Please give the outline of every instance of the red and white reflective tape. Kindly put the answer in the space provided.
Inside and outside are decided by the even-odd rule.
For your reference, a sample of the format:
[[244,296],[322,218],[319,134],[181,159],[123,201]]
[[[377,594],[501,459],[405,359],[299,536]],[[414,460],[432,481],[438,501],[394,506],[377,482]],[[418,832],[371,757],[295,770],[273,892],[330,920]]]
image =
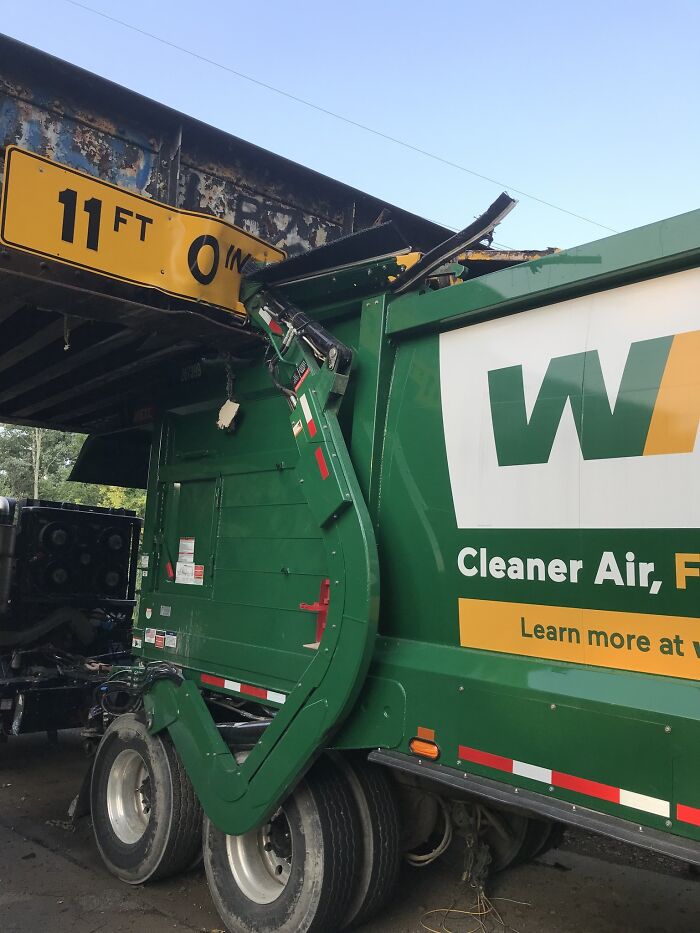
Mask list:
[[325,456],[321,447],[317,447],[315,451],[315,456],[322,480],[326,480],[330,474],[325,457]]
[[317,432],[317,427],[313,418],[313,415],[308,400],[305,394],[302,394],[299,398],[304,417],[310,437],[313,438]]
[[262,308],[259,312],[260,316],[268,326],[272,333],[280,335],[284,332],[278,323],[266,309]]
[[583,778],[535,765],[511,759],[480,750],[459,745],[459,759],[543,783],[550,786],[571,791],[669,819],[670,813],[670,803],[664,800]]
[[686,805],[681,804],[677,804],[676,813],[677,819],[682,822],[688,823],[692,825],[700,827],[700,809]]
[[242,695],[279,704],[284,704],[287,698],[286,694],[230,680],[216,676],[202,673],[201,678],[201,682],[206,685],[216,687],[238,693]]

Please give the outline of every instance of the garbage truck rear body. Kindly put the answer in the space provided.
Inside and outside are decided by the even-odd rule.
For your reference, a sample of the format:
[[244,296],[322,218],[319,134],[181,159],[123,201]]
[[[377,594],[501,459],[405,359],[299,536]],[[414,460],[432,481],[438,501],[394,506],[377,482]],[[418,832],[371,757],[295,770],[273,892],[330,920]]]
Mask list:
[[[359,751],[409,785],[432,788],[436,796],[582,826],[695,862],[700,861],[700,789],[697,782],[700,549],[696,438],[700,405],[699,219],[696,213],[470,280],[468,257],[400,296],[395,286],[416,257],[394,256],[268,285],[252,282],[246,304],[265,344],[263,362],[206,366],[184,374],[181,393],[165,401],[151,467],[143,562],[146,577],[134,642],[145,666],[165,661],[182,676],[150,683],[144,699],[150,730],[171,735],[209,820],[230,839],[243,838],[267,822],[323,750]],[[231,736],[242,724],[260,736],[241,754]],[[224,402],[236,416],[221,425]]]

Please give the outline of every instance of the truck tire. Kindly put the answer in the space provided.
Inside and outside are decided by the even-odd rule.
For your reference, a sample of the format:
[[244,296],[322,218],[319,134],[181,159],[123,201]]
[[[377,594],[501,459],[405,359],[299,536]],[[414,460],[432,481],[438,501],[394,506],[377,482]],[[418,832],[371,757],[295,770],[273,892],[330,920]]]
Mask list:
[[186,870],[196,861],[201,842],[202,811],[192,785],[168,735],[150,735],[142,716],[125,714],[115,719],[105,733],[96,753],[91,782],[91,812],[96,843],[106,865],[113,874],[129,884],[140,884],[150,880],[159,880]]
[[529,818],[524,840],[517,854],[510,865],[515,866],[524,864],[534,859],[545,849],[548,840],[552,832],[553,825],[551,821],[534,818]]
[[511,864],[515,866],[535,859],[560,846],[563,838],[563,824],[548,820],[530,818],[524,841],[519,852]]
[[231,933],[337,933],[343,926],[353,892],[353,881],[359,866],[359,845],[356,809],[347,783],[328,760],[321,759],[262,827],[239,836],[230,836],[219,830],[205,816],[204,829],[204,861],[210,892],[223,923]]
[[530,820],[521,814],[505,810],[487,809],[487,823],[483,830],[484,841],[488,844],[491,854],[490,870],[497,872],[503,871],[514,863],[525,841]]
[[359,831],[360,865],[356,876],[353,894],[345,921],[346,928],[354,928],[366,922],[382,910],[393,894],[398,878],[401,861],[399,814],[390,782],[382,768],[369,764],[363,755],[333,755],[332,760],[344,776],[353,794],[359,817]]

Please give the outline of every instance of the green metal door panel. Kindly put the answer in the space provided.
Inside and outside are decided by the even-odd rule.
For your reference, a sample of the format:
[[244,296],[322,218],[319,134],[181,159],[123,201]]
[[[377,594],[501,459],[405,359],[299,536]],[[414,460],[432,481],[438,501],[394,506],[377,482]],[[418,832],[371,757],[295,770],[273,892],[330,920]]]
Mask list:
[[[161,531],[161,558],[156,581],[160,593],[186,592],[188,596],[198,598],[209,598],[211,594],[214,551],[214,539],[216,479],[171,483],[166,487],[165,496],[164,522]],[[182,583],[183,579],[194,580],[193,574],[184,575],[188,564],[198,567],[196,582]],[[182,546],[187,546],[187,552],[181,553]],[[168,573],[168,564],[174,579]],[[180,543],[188,541],[188,546]]]
[[190,459],[205,455],[212,458],[223,458],[227,461],[242,451],[247,455],[277,450],[280,446],[294,452],[294,448],[287,434],[280,434],[281,419],[284,415],[284,409],[277,394],[268,388],[264,392],[246,393],[246,380],[242,376],[236,386],[236,398],[242,404],[240,424],[233,436],[217,428],[218,412],[225,399],[224,389],[225,381],[221,379],[221,394],[218,399],[210,400],[192,406],[195,410],[191,411],[186,407],[177,409],[171,416],[171,439],[167,461],[170,464],[186,462]]
[[217,569],[213,597],[217,603],[246,607],[267,608],[276,613],[286,613],[291,623],[299,613],[299,603],[304,602],[313,602],[318,596],[321,580],[325,577],[298,573],[287,567],[277,567],[269,571],[234,571],[220,567]]
[[[309,539],[318,539],[318,524],[312,517],[306,504],[291,503],[272,506],[228,507],[221,510],[219,524],[219,539],[233,538],[238,539],[266,536],[277,538],[298,539],[302,541]],[[229,480],[224,477],[224,489]]]
[[[291,632],[283,617],[270,626],[270,611],[252,607],[235,614],[230,609],[203,615],[196,610],[178,615],[176,622],[185,634],[190,628],[194,634],[184,637],[181,661],[185,661],[198,680],[201,672],[212,673],[253,684],[288,691],[309,665],[311,653],[301,645],[301,631]],[[302,618],[300,627],[306,622]]]
[[308,574],[323,577],[327,571],[327,558],[322,540],[310,538],[305,539],[278,537],[225,537],[220,535],[217,544],[217,564],[228,571],[253,572]]
[[[235,480],[230,478],[232,474],[230,461],[226,466],[221,505],[222,509],[237,507],[266,506],[284,506],[292,504],[305,505],[303,491],[299,486],[297,472],[286,465],[274,470],[239,473],[235,473]],[[291,462],[296,461],[297,456],[295,451],[289,451]]]

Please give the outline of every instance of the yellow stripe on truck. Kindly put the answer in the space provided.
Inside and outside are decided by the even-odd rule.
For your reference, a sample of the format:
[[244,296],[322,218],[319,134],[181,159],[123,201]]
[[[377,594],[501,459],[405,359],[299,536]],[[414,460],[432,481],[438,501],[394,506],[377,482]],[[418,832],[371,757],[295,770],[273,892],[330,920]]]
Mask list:
[[462,647],[552,660],[649,673],[695,680],[700,678],[700,619],[696,618],[587,609],[464,598],[459,598],[460,643]]

